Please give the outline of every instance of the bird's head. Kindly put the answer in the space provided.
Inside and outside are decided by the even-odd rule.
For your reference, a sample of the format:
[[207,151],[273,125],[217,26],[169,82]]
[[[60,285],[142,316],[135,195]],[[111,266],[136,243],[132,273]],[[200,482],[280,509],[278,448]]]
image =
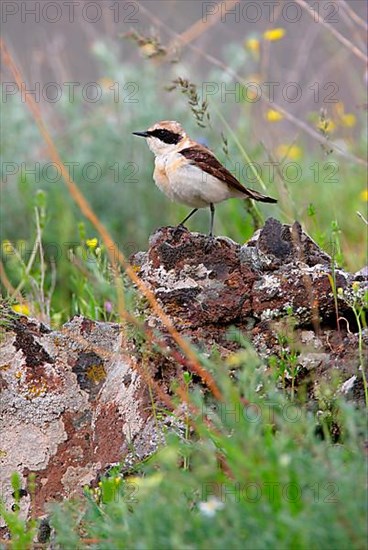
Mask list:
[[148,130],[141,132],[133,132],[133,134],[145,138],[150,149],[156,156],[166,154],[174,151],[178,149],[178,145],[188,137],[179,123],[175,121],[162,121],[154,124]]

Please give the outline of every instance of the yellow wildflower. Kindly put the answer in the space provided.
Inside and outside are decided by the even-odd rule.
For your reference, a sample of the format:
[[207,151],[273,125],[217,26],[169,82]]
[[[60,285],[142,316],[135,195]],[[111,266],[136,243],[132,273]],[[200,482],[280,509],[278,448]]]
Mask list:
[[292,160],[299,160],[302,156],[302,150],[299,146],[295,145],[280,144],[277,148],[276,151],[278,157],[283,159],[286,158]]
[[12,243],[8,240],[7,239],[2,242],[2,251],[4,255],[4,256],[9,255],[14,253],[13,251],[13,247]]
[[356,116],[352,113],[345,113],[347,114],[343,114],[341,118],[341,123],[343,126],[350,127],[354,127],[356,123]]
[[129,476],[126,480],[129,486],[133,485],[139,493],[140,498],[145,498],[156,493],[158,487],[162,482],[164,478],[163,474],[159,473],[155,473],[145,477],[134,476],[130,477]]
[[86,242],[87,247],[93,250],[94,249],[97,247],[98,243],[98,239],[96,238],[90,238],[92,239],[87,239]]
[[275,29],[270,29],[265,31],[263,34],[263,38],[268,41],[276,41],[282,39],[285,35],[285,29],[281,28],[273,28]]
[[362,201],[368,202],[368,189],[366,189],[361,192],[360,197]]
[[243,364],[245,364],[249,358],[249,355],[248,351],[239,351],[241,352],[236,352],[231,354],[231,355],[226,358],[226,365],[230,368],[235,368],[239,367]]
[[354,293],[357,293],[359,290],[360,286],[358,281],[354,281],[352,284],[352,288]]
[[272,122],[276,122],[281,120],[284,118],[282,114],[278,111],[273,109],[267,109],[269,110],[265,113],[265,117],[267,121]]
[[258,39],[256,38],[250,38],[246,40],[245,45],[247,49],[256,54],[259,52],[260,48],[260,43]]
[[14,304],[12,307],[13,311],[14,311],[17,313],[28,316],[30,315],[30,310],[27,304]]

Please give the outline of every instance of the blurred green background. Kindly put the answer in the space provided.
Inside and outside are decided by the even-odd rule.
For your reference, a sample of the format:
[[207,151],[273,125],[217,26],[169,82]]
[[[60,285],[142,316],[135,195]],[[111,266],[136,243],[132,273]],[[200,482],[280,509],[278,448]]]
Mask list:
[[[8,16],[4,37],[23,75],[26,89],[35,89],[42,114],[63,161],[74,167],[73,178],[125,255],[147,249],[149,235],[162,225],[177,225],[189,209],[172,203],[155,187],[152,177],[154,158],[143,141],[131,135],[133,131],[143,130],[159,119],[179,120],[192,137],[206,143],[242,182],[279,199],[277,205],[256,205],[264,220],[270,215],[290,224],[297,218],[308,233],[342,265],[353,272],[366,264],[366,226],[357,210],[366,218],[366,107],[364,62],[352,49],[364,50],[364,29],[351,15],[364,20],[366,7],[364,2],[334,3],[318,2],[318,12],[328,27],[319,24],[302,8],[299,21],[293,11],[285,11],[282,1],[272,14],[262,1],[258,15],[247,9],[247,2],[230,3],[228,11],[215,3],[172,0],[168,2],[96,2],[86,11],[76,7],[72,18],[62,9],[60,21],[50,22],[57,12],[40,12],[40,21],[20,13]],[[12,75],[3,67],[1,240],[4,271],[11,286],[20,288],[24,300],[3,284],[3,293],[31,312],[57,324],[80,312],[96,317],[111,318],[113,298],[108,267],[95,230],[86,222],[68,194],[62,178],[49,163],[46,147],[20,93],[12,93]],[[238,199],[217,206],[214,232],[244,243],[256,228],[248,206]],[[188,225],[192,231],[208,232],[209,213],[204,210],[191,219]],[[37,215],[42,236],[42,260],[39,249],[28,265],[37,235],[36,226]],[[183,93],[180,85],[167,91],[177,78],[187,79],[191,94]],[[258,180],[249,168],[249,158],[262,169]],[[343,45],[331,32],[331,28],[346,36],[350,45]],[[291,122],[277,105],[295,117]],[[68,95],[74,82],[74,99]],[[262,100],[272,91],[271,102]],[[300,126],[304,124],[312,131],[308,134]],[[49,302],[46,308],[39,304],[47,298]],[[324,138],[320,144],[312,132]],[[302,95],[293,101],[297,88]],[[337,7],[335,14],[327,4]],[[62,95],[54,101],[58,89]],[[255,93],[263,95],[258,102]]]

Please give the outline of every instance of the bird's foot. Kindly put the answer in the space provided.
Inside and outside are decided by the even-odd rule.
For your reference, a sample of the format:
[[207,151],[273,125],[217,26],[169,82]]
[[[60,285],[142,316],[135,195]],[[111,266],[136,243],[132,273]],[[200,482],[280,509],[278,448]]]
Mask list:
[[174,228],[172,232],[172,236],[174,241],[177,240],[181,233],[186,230],[185,226],[183,224],[179,224],[178,226]]

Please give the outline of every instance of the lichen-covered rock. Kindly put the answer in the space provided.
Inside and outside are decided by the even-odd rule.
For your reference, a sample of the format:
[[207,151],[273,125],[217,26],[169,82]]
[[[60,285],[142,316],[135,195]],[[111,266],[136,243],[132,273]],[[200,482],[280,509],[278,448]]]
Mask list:
[[[1,391],[0,448],[0,473],[2,481],[2,497],[10,508],[14,501],[10,484],[11,473],[18,471],[26,489],[29,473],[35,474],[35,493],[32,504],[37,515],[43,512],[46,503],[73,495],[95,479],[98,473],[112,463],[122,460],[136,440],[142,457],[150,454],[157,446],[154,422],[149,417],[147,389],[134,367],[134,359],[124,351],[121,328],[118,324],[98,323],[78,316],[57,331],[52,331],[36,320],[15,316],[8,322],[8,328],[2,336],[0,362]],[[29,512],[30,499],[25,490],[21,502],[25,514]]]
[[318,325],[321,317],[325,321],[335,314],[335,304],[331,281],[333,267],[336,287],[345,288],[352,277],[333,266],[332,259],[318,247],[311,238],[304,233],[296,221],[293,226],[284,225],[270,217],[262,229],[257,232],[250,241],[242,246],[226,238],[219,237],[212,239],[183,229],[178,232],[171,228],[162,228],[151,237],[149,251],[144,254],[140,253],[132,258],[132,262],[139,266],[141,276],[149,284],[166,312],[174,319],[177,326],[192,328],[212,324],[227,324],[241,322],[250,317],[260,320],[276,319],[292,313],[300,326]]
[[[333,377],[342,384],[358,372],[358,377],[354,387],[354,400],[364,402],[364,392],[359,367],[357,326],[349,301],[337,296],[337,289],[341,289],[343,295],[348,297],[355,282],[364,287],[367,283],[364,269],[353,275],[337,267],[332,260],[302,229],[298,221],[290,226],[271,218],[242,246],[225,237],[211,238],[182,229],[167,227],[159,229],[150,239],[148,251],[135,254],[131,259],[143,280],[148,284],[164,310],[181,333],[203,350],[210,352],[214,345],[224,357],[238,346],[229,336],[230,327],[233,336],[239,333],[248,338],[267,364],[271,358],[293,357],[298,381],[308,386],[308,395],[312,400],[316,395],[316,387],[313,381],[330,384]],[[145,309],[146,324],[166,332],[160,321],[152,311]],[[336,329],[339,317],[340,330]]]

